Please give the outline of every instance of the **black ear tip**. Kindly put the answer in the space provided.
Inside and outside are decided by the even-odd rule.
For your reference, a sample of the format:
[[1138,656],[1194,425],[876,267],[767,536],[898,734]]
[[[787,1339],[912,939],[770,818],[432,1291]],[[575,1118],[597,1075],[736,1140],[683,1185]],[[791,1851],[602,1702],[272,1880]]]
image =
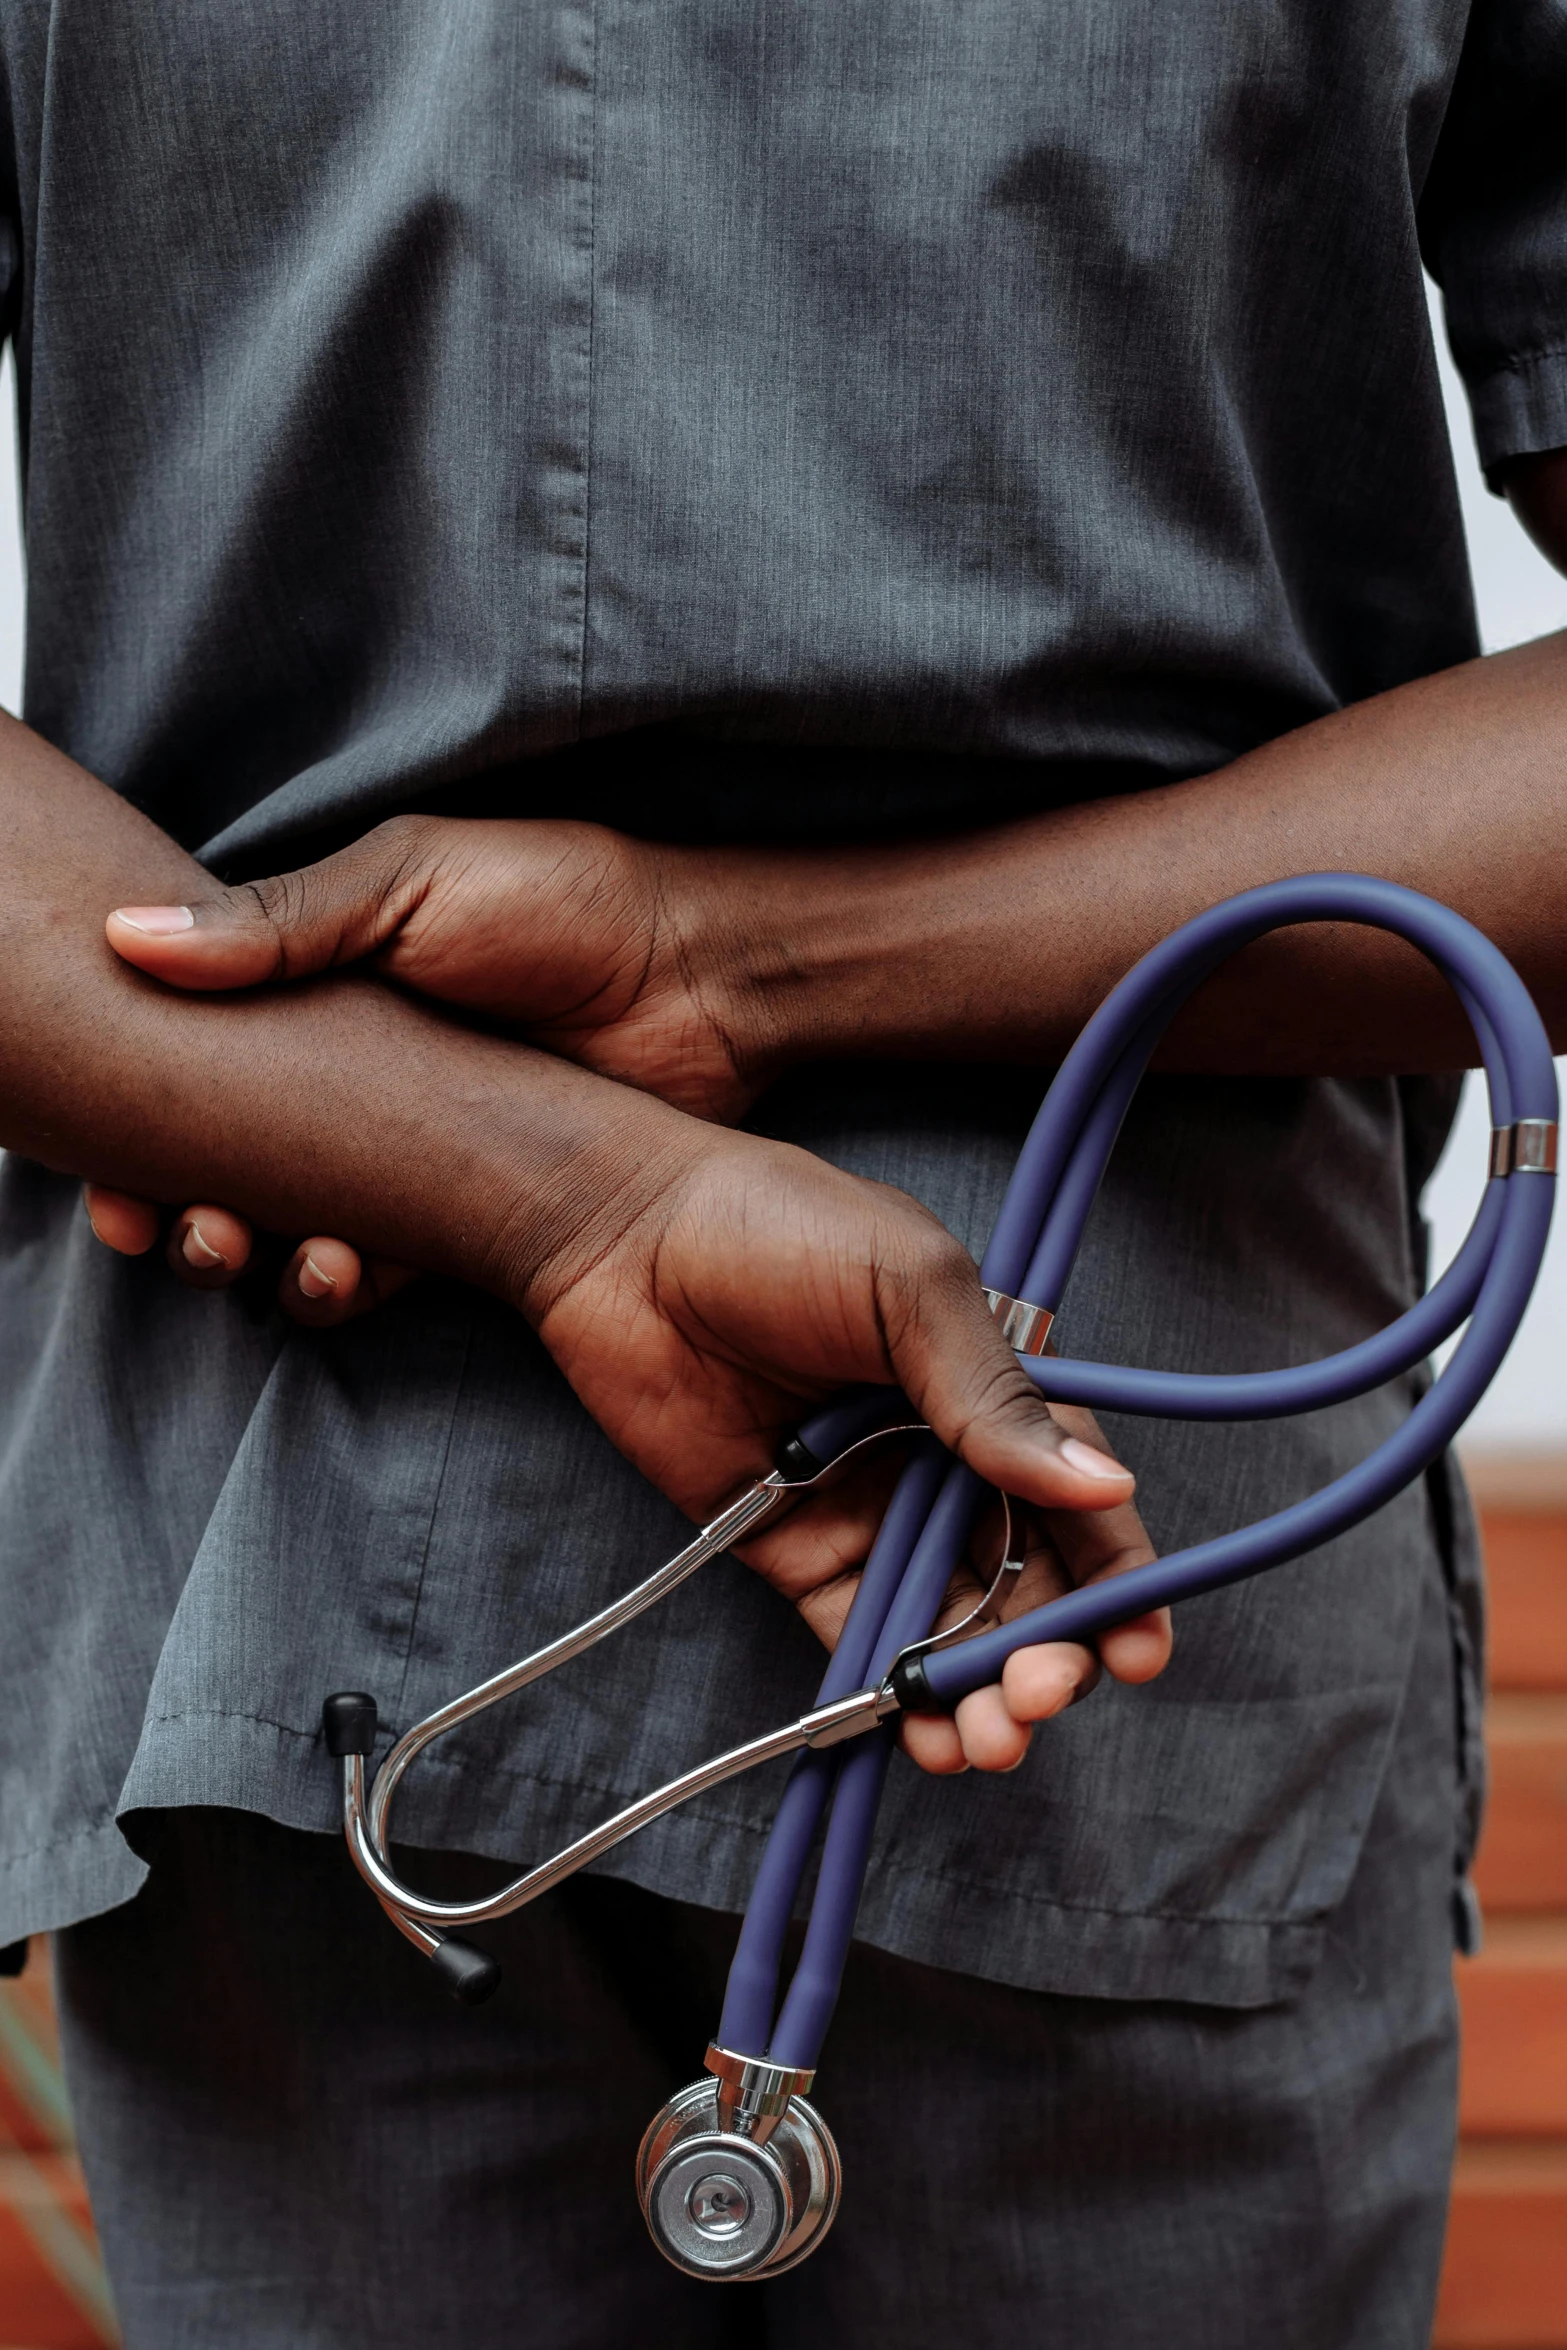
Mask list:
[[504,1970],[494,1958],[456,1937],[446,1937],[430,1955],[430,1961],[453,1998],[463,2005],[478,2005],[492,1996],[500,1986]]
[[825,1464],[808,1449],[797,1433],[789,1436],[780,1446],[775,1458],[775,1468],[788,1483],[802,1483],[810,1481],[821,1474]]
[[909,1713],[950,1713],[951,1708],[932,1693],[924,1668],[924,1661],[918,1654],[898,1659],[889,1676],[889,1685],[901,1711]]
[[29,1953],[29,1940],[24,1938],[0,1948],[0,1978],[13,1978],[21,1975],[25,1970]]
[[374,1697],[362,1692],[340,1692],[326,1698],[322,1711],[323,1732],[328,1752],[338,1758],[356,1754],[367,1757],[373,1750],[378,1726],[377,1706]]

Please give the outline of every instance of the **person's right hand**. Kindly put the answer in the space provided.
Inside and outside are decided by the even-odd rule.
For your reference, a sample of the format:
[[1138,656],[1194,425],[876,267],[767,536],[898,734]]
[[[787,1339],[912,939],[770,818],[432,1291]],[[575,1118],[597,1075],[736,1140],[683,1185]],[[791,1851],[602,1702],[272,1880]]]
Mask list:
[[[89,1182],[83,1185],[84,1206],[95,1237],[116,1253],[136,1257],[149,1253],[163,1235],[165,1264],[186,1286],[207,1292],[229,1288],[252,1266],[256,1238],[248,1220],[226,1207],[211,1202],[193,1204],[170,1216],[154,1202],[108,1186]],[[295,1244],[276,1276],[278,1301],[292,1318],[308,1327],[327,1327],[376,1308],[417,1277],[410,1269],[384,1257],[360,1252],[341,1239],[315,1234]]]
[[[335,854],[296,871],[228,888],[213,884],[186,905],[119,908],[107,918],[107,939],[120,958],[172,987],[207,992],[293,982],[361,961],[395,983],[505,1027],[600,1074],[634,1085],[701,1117],[736,1119],[773,1072],[757,1029],[755,989],[741,989],[735,939],[749,919],[734,897],[739,868],[704,852],[666,850],[588,823],[565,820],[480,820],[406,816],[388,820]],[[225,1289],[251,1266],[256,1239],[248,1222],[218,1202],[190,1203],[171,1222],[150,1201],[92,1184],[83,1195],[94,1234],[118,1254],[145,1255],[165,1232],[166,1264],[190,1288]],[[318,1235],[301,1239],[279,1275],[277,1296],[286,1313],[307,1326],[328,1327],[379,1305],[411,1276],[385,1259],[364,1259],[341,1239]]]
[[106,923],[109,943],[122,959],[174,987],[205,992],[298,981],[325,970],[363,962],[399,985],[505,1028],[598,1073],[641,1088],[696,1116],[735,1121],[788,1057],[784,1041],[760,1015],[762,992],[747,969],[749,944],[774,908],[777,863],[756,852],[666,848],[586,822],[554,819],[467,819],[409,815],[392,818],[312,866],[227,888],[215,883],[186,906],[116,908]]

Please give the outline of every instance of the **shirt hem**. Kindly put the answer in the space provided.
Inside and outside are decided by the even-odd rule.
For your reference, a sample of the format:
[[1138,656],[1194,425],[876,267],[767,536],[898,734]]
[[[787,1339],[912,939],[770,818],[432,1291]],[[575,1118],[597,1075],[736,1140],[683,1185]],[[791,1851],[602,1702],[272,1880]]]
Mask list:
[[110,1818],[51,1842],[17,1853],[0,1853],[0,1946],[59,1930],[120,1907],[134,1897],[145,1881],[149,1870],[128,1843],[117,1819]]
[[[1128,2002],[1157,2000],[1235,2009],[1274,2005],[1303,1989],[1321,1953],[1326,1921],[1209,1916],[1067,1907],[1043,1895],[981,1885],[905,1864],[871,1869],[856,1938],[906,1960],[1037,1993]],[[132,1899],[148,1875],[122,1825],[135,1814],[202,1806],[252,1811],[298,1831],[335,1834],[340,1827],[337,1786],[315,1738],[253,1716],[224,1712],[200,1716],[200,1741],[190,1736],[193,1715],[149,1722],[116,1818],[65,1842],[0,1862],[0,1942],[75,1923]],[[765,1833],[753,1825],[691,1806],[662,1820],[596,1864],[596,1871],[705,1908],[736,1914],[746,1904]],[[535,1852],[519,1856],[513,1839],[476,1836],[456,1813],[450,1788],[432,1787],[433,1803],[409,1808],[404,1843],[411,1849],[476,1851],[526,1862],[578,1830],[565,1808],[573,1792],[540,1780]],[[609,1808],[625,1800],[624,1790],[606,1789]]]

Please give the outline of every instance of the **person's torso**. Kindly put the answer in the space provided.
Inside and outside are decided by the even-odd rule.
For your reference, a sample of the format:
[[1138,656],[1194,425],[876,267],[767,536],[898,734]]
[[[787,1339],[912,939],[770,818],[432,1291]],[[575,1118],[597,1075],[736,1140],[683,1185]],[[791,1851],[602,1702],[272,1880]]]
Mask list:
[[1473,618],[1413,225],[1465,27],[1459,1],[1190,0],[648,0],[642,5],[232,0],[8,0],[0,12],[12,120],[31,591],[26,713],[43,731],[232,871],[266,866],[282,846],[486,776],[504,808],[597,805],[648,830],[948,822],[1204,770],[1286,727],[1473,650]]

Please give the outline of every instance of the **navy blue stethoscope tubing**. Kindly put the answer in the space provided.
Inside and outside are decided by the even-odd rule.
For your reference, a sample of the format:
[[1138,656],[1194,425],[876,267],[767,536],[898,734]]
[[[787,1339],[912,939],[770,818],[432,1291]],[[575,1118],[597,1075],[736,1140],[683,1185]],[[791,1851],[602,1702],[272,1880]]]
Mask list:
[[[877,1730],[848,1751],[806,1752],[794,1764],[782,1796],[732,1960],[718,2039],[723,2047],[759,2054],[769,2043],[802,2044],[811,2038],[787,2013],[807,1980],[825,1973],[835,1986],[847,1951],[847,1933],[838,1952],[838,1909],[847,1897],[856,1908],[863,1871],[852,1868],[854,1854],[874,1817],[894,1735]],[[939,1541],[950,1523],[966,1538],[968,1484],[976,1496],[983,1489],[934,1439],[924,1438],[902,1474],[864,1568],[856,1600],[824,1675],[817,1702],[830,1703],[872,1682],[885,1650],[888,1662],[903,1640],[888,1646],[888,1623],[905,1592],[899,1619],[915,1614],[924,1597],[910,1585],[920,1539]],[[777,2030],[772,2030],[783,1938],[826,1805],[843,1771],[848,1773],[850,1813],[839,1826],[844,1794],[835,1803],[806,1941]],[[824,1968],[821,1947],[828,1935],[832,1946]],[[872,1772],[866,1755],[881,1758]],[[920,1638],[928,1622],[908,1635]]]
[[928,1661],[924,1671],[932,1696],[947,1704],[995,1679],[1014,1649],[1043,1639],[1090,1639],[1124,1617],[1218,1588],[1304,1554],[1357,1523],[1397,1493],[1443,1451],[1484,1392],[1512,1341],[1542,1257],[1553,1205],[1551,1184],[1539,1181],[1515,1186],[1492,1266],[1466,1333],[1450,1363],[1392,1436],[1363,1461],[1315,1494],[1249,1527],[1167,1556],[1110,1583],[1070,1593]]
[[[1326,1489],[1264,1521],[1059,1600],[925,1661],[926,1686],[943,1703],[995,1679],[1014,1650],[1045,1639],[1089,1639],[1132,1614],[1241,1579],[1317,1546],[1378,1508],[1444,1448],[1493,1376],[1527,1302],[1548,1230],[1553,1182],[1492,1180],[1468,1238],[1442,1282],[1389,1328],[1319,1364],[1238,1377],[1159,1372],[1041,1358],[1023,1364],[1049,1397],[1174,1418],[1259,1420],[1342,1400],[1407,1371],[1469,1316],[1471,1325],[1447,1369],[1390,1440]],[[1055,1309],[1110,1152],[1143,1069],[1173,1013],[1231,951],[1271,929],[1300,921],[1357,921],[1396,931],[1424,949],[1455,986],[1475,1027],[1497,1125],[1558,1114],[1550,1044],[1523,986],[1499,952],[1459,916],[1415,893],[1361,876],[1328,873],[1267,886],[1212,909],[1156,947],[1104,1002],[1062,1064],[1022,1151],[981,1270],[987,1285]],[[719,2035],[724,2047],[798,2065],[814,2064],[847,1951],[893,1737],[884,1728],[848,1750],[804,1755],[786,1787],[737,1949]],[[984,1495],[979,1480],[926,1439],[897,1487],[820,1695],[825,1703],[883,1675],[899,1651],[928,1632]],[[775,2026],[772,2020],[786,1926],[828,1801],[832,1804],[805,1946]],[[890,1408],[884,1393],[841,1398],[800,1430],[810,1451],[829,1458]]]
[[[1353,1398],[1402,1374],[1429,1354],[1468,1319],[1490,1260],[1503,1194],[1499,1185],[1489,1185],[1464,1245],[1437,1284],[1393,1323],[1356,1345],[1305,1365],[1246,1375],[1164,1372],[1050,1356],[1020,1359],[1020,1366],[1048,1399],[1177,1420],[1233,1422],[1285,1417]],[[1110,1154],[1137,1083],[1168,1020],[1194,988],[1176,990],[1165,1012],[1118,1062],[1084,1120],[1025,1276],[1014,1295],[1056,1310]],[[800,1426],[800,1439],[817,1459],[830,1460],[858,1436],[905,1408],[887,1390],[866,1389],[844,1396]],[[1455,984],[1482,1048],[1495,1125],[1532,1112],[1513,1112],[1507,1067],[1485,1015],[1467,987]],[[981,1272],[989,1286],[1005,1290],[1006,1281],[992,1278],[994,1242]],[[1031,1143],[1056,1093],[1053,1086],[1029,1139]],[[1211,957],[1195,986],[1224,958]]]
[[[1021,1357],[1018,1365],[1048,1399],[1140,1416],[1199,1422],[1250,1422],[1287,1417],[1354,1398],[1399,1376],[1426,1357],[1468,1319],[1490,1262],[1504,1194],[1500,1185],[1487,1185],[1472,1226],[1456,1256],[1432,1289],[1393,1323],[1347,1349],[1305,1365],[1247,1374],[1172,1373],[1055,1356]],[[912,1414],[885,1390],[866,1390],[801,1427],[801,1439],[817,1457],[830,1460],[850,1442],[883,1421]]]
[[[1087,1199],[1062,1200],[1063,1228],[1055,1232],[1056,1204],[1065,1171],[1101,1094],[1129,1078],[1122,1056],[1149,1030],[1149,1049],[1172,1014],[1228,955],[1272,930],[1298,923],[1353,922],[1396,932],[1424,951],[1454,984],[1476,1028],[1496,1122],[1553,1115],[1556,1079],[1543,1029],[1522,984],[1499,951],[1460,916],[1412,891],[1362,875],[1328,873],[1303,876],[1243,893],[1207,910],[1154,947],[1112,991],[1085,1025],[1061,1065],[1027,1137],[980,1269],[986,1286],[1024,1296],[1029,1274],[1053,1257],[1056,1280],[1065,1280],[1078,1238],[1064,1219],[1091,1204]],[[1533,1036],[1510,1013],[1527,1009]],[[1031,1300],[1054,1308],[1059,1294]]]

